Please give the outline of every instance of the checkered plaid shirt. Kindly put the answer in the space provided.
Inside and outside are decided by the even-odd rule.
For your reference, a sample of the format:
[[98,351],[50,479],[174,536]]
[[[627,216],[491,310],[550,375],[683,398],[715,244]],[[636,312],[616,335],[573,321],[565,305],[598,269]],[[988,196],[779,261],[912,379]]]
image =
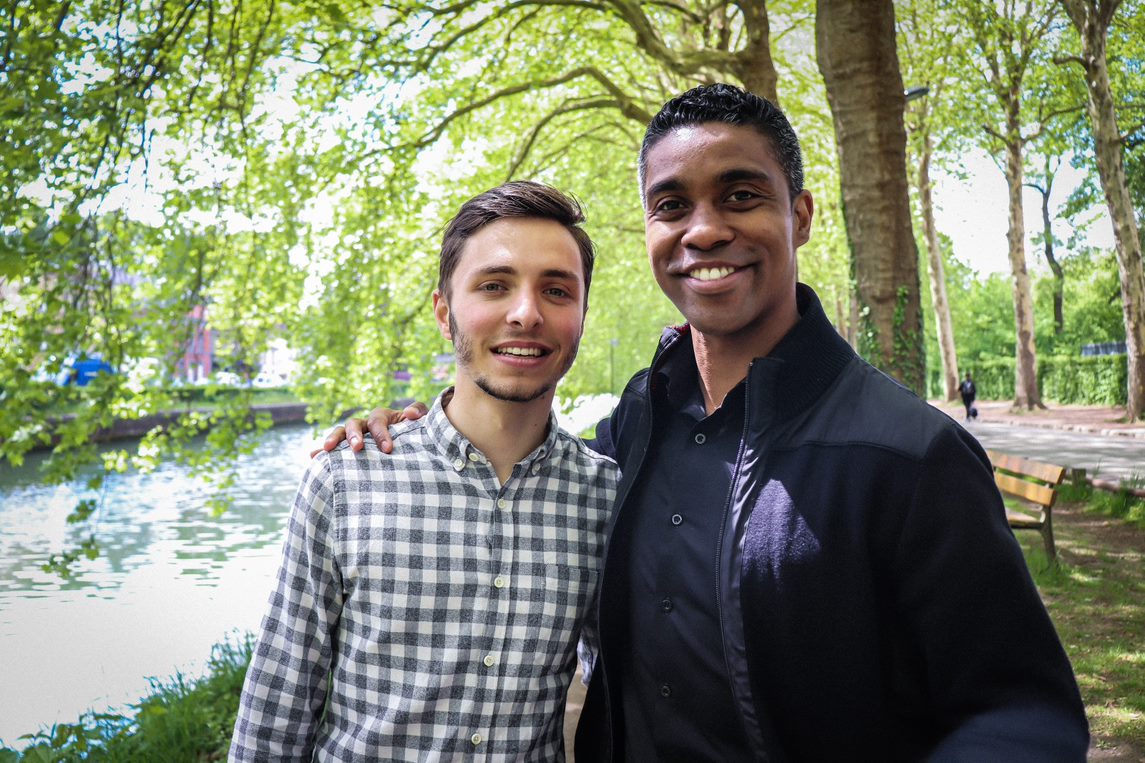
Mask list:
[[607,519],[613,507],[618,471],[614,462],[587,449],[579,439],[559,430],[552,416],[547,440],[517,465],[503,487],[485,457],[448,422],[439,398],[426,418],[394,427],[394,454],[382,455],[368,437],[366,448],[355,455],[346,445],[314,459],[301,483],[289,521],[282,563],[244,686],[230,754],[237,761],[296,760],[379,761],[456,759],[552,761],[563,759],[563,715],[566,690],[574,671],[577,640],[595,597]]

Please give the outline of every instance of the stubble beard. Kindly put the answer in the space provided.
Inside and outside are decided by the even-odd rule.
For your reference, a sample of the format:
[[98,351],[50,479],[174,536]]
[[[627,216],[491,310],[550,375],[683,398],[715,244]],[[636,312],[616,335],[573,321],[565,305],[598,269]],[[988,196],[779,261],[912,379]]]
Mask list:
[[[481,390],[496,400],[517,403],[530,403],[553,390],[557,381],[565,375],[571,367],[579,350],[579,338],[571,349],[554,381],[544,383],[532,391],[522,392],[509,389],[497,388],[488,378],[478,375],[473,376],[474,384]],[[468,335],[460,331],[451,312],[448,320],[455,350],[455,356],[458,367],[471,367],[474,356],[473,343]]]

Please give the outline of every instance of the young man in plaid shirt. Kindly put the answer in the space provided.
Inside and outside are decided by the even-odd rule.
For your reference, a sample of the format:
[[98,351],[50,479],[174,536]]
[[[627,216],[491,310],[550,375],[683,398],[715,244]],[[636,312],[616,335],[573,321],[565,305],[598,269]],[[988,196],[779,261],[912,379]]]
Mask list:
[[426,418],[394,428],[393,453],[383,457],[373,443],[357,454],[345,445],[312,461],[295,498],[280,570],[245,684],[231,748],[231,760],[424,760],[476,756],[490,761],[562,759],[564,696],[574,670],[577,641],[595,596],[605,527],[615,496],[617,466],[558,428],[551,409],[555,385],[573,363],[582,333],[594,255],[578,203],[555,190],[537,183],[508,183],[467,201],[445,231],[433,308],[441,332],[456,347],[456,385],[438,398]]

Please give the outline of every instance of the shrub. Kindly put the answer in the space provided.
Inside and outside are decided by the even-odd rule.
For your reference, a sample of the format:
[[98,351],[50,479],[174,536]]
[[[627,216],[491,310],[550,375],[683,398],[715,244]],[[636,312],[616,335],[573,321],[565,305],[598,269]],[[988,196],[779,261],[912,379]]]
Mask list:
[[178,674],[165,682],[153,680],[151,694],[140,701],[133,717],[112,713],[85,713],[74,724],[60,724],[26,737],[32,743],[22,752],[0,746],[0,763],[51,763],[77,760],[134,763],[225,760],[247,667],[251,658],[252,639],[249,635],[237,643],[227,641],[214,647],[203,678],[189,680]]
[[[1044,399],[1062,404],[1105,405],[1124,405],[1127,400],[1128,369],[1126,354],[1098,356],[1039,356],[1037,373],[1038,385]],[[974,379],[980,399],[993,400],[1014,399],[1015,359],[1007,357],[978,359],[972,362],[960,361],[959,370],[963,376],[968,370]],[[930,368],[928,374],[928,396],[942,397],[941,368]]]

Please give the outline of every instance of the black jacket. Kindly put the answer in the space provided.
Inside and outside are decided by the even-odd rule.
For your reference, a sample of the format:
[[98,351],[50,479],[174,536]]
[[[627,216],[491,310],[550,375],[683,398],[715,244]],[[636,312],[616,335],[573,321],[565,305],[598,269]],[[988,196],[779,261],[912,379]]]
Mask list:
[[[725,506],[724,530],[711,589],[722,622],[723,646],[737,706],[758,760],[1085,760],[1088,726],[1072,670],[1009,529],[986,455],[972,435],[854,354],[828,322],[812,289],[798,286],[800,321],[767,357],[753,362],[748,373],[744,433]],[[688,329],[666,331],[652,365],[631,379],[614,414],[599,426],[597,448],[618,460],[623,476],[602,575],[599,610],[600,652],[577,733],[577,762],[623,759],[623,728],[615,651],[624,583],[611,574],[633,541],[626,529],[627,497],[638,480],[654,427],[650,397],[663,381],[657,369],[678,344],[689,340]]]

